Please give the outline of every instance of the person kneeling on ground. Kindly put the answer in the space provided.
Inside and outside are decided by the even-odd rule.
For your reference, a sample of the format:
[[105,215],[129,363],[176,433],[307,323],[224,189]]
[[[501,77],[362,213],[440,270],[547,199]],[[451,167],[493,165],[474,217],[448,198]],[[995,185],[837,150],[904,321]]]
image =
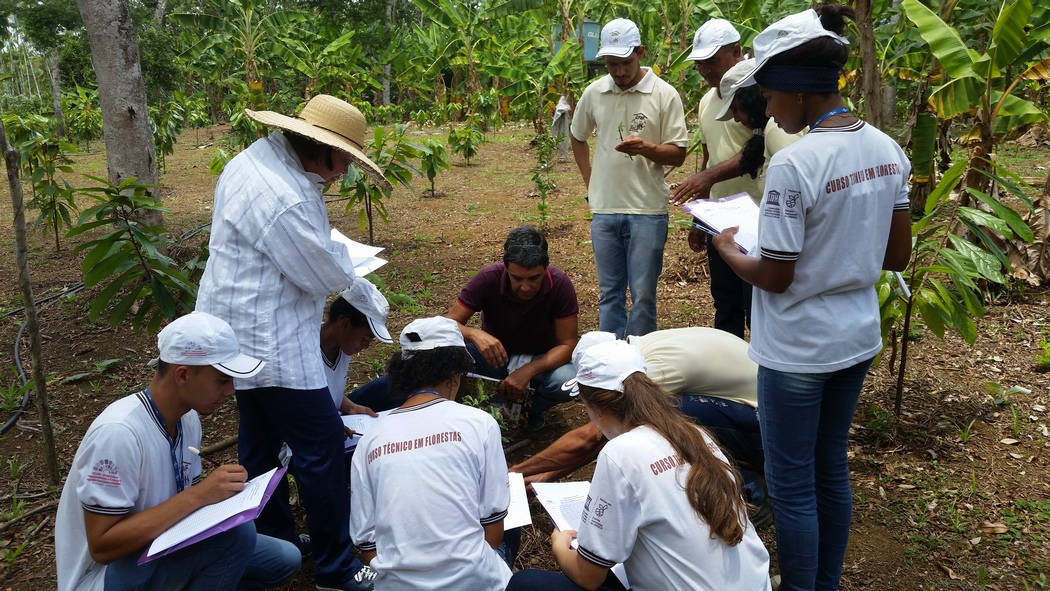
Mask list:
[[220,465],[201,481],[201,459],[188,448],[201,446],[200,414],[209,415],[234,394],[233,378],[252,377],[265,363],[240,353],[238,341],[228,323],[205,313],[191,313],[170,323],[158,334],[159,357],[150,363],[157,367],[148,388],[112,403],[92,422],[78,449],[60,498],[55,530],[58,585],[59,590],[167,589],[252,590],[284,586],[300,569],[301,554],[292,543],[258,534],[252,521],[143,564],[136,563],[143,549],[162,533],[195,510],[230,497],[244,489],[248,472],[240,465]]
[[[743,497],[757,510],[751,517],[757,529],[769,525],[773,519],[765,498],[762,476],[764,459],[757,409],[757,365],[747,356],[748,344],[740,338],[721,330],[703,327],[688,327],[658,331],[642,336],[629,336],[626,342],[638,348],[646,362],[648,377],[659,386],[678,395],[677,403],[683,413],[714,436],[738,468],[743,480]],[[511,467],[511,471],[523,473],[528,483],[554,481],[593,461],[606,441],[592,422],[565,434],[547,448],[521,463]],[[592,345],[615,340],[614,334],[595,331],[582,336],[573,354],[574,362]]]
[[351,535],[362,552],[362,558],[378,573],[374,586],[382,590],[459,589],[477,591],[503,591],[512,572],[496,550],[504,536],[503,523],[509,504],[508,474],[498,424],[487,412],[452,402],[464,375],[474,365],[455,322],[445,317],[418,319],[405,327],[400,336],[401,351],[389,359],[388,374],[394,396],[406,396],[404,403],[369,429],[359,443],[352,462]]
[[506,591],[541,590],[616,589],[618,585],[610,576],[610,568],[622,562],[633,591],[681,589],[760,591],[770,589],[768,553],[746,516],[746,507],[739,493],[739,476],[706,432],[689,421],[672,404],[673,396],[646,377],[646,364],[637,348],[619,340],[589,347],[578,360],[577,375],[580,394],[589,418],[609,441],[600,453],[577,531],[554,531],[551,536],[552,552],[563,574],[525,569],[514,575]]

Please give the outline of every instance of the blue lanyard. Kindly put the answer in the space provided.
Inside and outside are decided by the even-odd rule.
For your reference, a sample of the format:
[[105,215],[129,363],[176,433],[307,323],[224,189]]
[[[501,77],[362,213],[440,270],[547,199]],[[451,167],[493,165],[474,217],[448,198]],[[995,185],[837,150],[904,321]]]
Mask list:
[[841,114],[849,113],[849,109],[845,107],[840,107],[827,112],[818,118],[815,122],[810,125],[810,129],[816,128],[821,123],[830,117]]
[[[185,488],[185,484],[180,462],[176,454],[176,447],[174,442],[168,433],[164,419],[154,401],[148,387],[144,391],[150,404],[152,409],[161,425],[163,431],[168,440],[173,470],[177,492],[182,492]],[[183,436],[183,431],[180,419],[177,424],[177,440],[181,441]]]

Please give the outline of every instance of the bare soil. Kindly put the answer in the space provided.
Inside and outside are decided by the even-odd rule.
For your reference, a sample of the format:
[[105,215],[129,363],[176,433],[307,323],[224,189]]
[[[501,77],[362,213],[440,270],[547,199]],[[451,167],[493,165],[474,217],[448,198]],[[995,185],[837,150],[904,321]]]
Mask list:
[[[850,451],[855,501],[854,523],[842,589],[987,589],[1010,590],[1046,588],[1050,564],[1050,478],[1047,377],[1035,369],[1050,329],[1050,291],[1018,289],[1007,294],[989,295],[994,304],[979,322],[980,336],[972,347],[951,334],[944,341],[920,327],[911,337],[900,417],[893,416],[896,379],[887,362],[871,371],[855,419]],[[390,325],[392,333],[417,316],[444,314],[467,279],[481,266],[498,259],[507,230],[522,223],[541,224],[529,168],[535,161],[530,128],[513,125],[494,133],[468,168],[457,155],[452,170],[437,177],[436,196],[431,196],[425,179],[417,179],[414,192],[399,188],[388,202],[389,222],[376,224],[375,236],[391,263],[377,273],[392,291],[412,298],[395,304]],[[48,390],[63,479],[85,429],[104,406],[141,386],[150,378],[145,363],[155,352],[155,338],[123,326],[88,321],[86,311],[94,292],[89,290],[58,299],[41,312],[46,375],[52,378]],[[0,437],[0,571],[0,588],[38,590],[55,588],[54,515],[60,488],[48,485],[37,412],[32,403],[15,427]],[[558,164],[546,227],[553,264],[565,270],[576,284],[581,306],[580,331],[596,329],[598,297],[582,182],[570,158]],[[209,221],[215,178],[207,166],[225,130],[216,128],[184,134],[162,178],[169,233],[178,236]],[[659,291],[659,328],[711,324],[713,315],[704,257],[688,250],[684,227],[673,219]],[[15,269],[10,205],[0,210],[0,307],[0,387],[14,384],[14,346],[23,316],[13,312],[22,304]],[[64,238],[58,253],[50,236],[32,231],[30,260],[35,299],[58,294],[80,282],[82,254],[71,254],[72,241]],[[511,444],[527,440],[508,460],[518,462],[587,419],[578,405],[566,404],[551,411],[547,426],[538,433],[507,432]],[[534,527],[526,529],[518,567],[553,568],[546,539],[551,527],[539,506],[533,506]],[[237,411],[232,402],[204,420],[204,446],[219,444],[236,435]],[[380,344],[354,359],[350,380],[359,384],[377,375],[394,347]],[[333,225],[356,240],[368,240],[356,217],[338,201],[328,207]],[[77,156],[77,171],[105,176],[104,156],[97,145]],[[289,589],[312,589],[312,567],[308,562]],[[693,158],[671,176],[672,182],[693,173]],[[221,460],[236,460],[235,445],[215,453]],[[179,247],[192,250],[208,236],[201,233]],[[775,558],[773,528],[761,532]],[[21,359],[28,368],[28,339],[23,337]],[[75,175],[69,181],[81,187],[91,182]]]

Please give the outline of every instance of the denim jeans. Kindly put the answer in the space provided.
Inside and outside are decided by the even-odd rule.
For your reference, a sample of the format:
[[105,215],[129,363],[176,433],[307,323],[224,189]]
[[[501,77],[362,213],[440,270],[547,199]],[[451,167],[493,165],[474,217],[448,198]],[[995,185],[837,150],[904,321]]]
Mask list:
[[401,396],[395,397],[391,395],[389,377],[384,374],[362,385],[348,395],[352,402],[369,408],[377,412],[396,408],[405,402],[406,397]]
[[265,536],[257,535],[253,523],[249,522],[216,535],[185,548],[141,565],[136,564],[140,554],[136,551],[106,566],[104,586],[105,591],[128,591],[181,589],[193,591],[220,591],[224,590],[253,591],[278,587],[286,583],[299,571],[301,558],[294,544]]
[[[656,330],[656,303],[657,281],[662,270],[664,248],[668,231],[668,215],[594,214],[590,228],[600,294],[599,305],[599,330],[614,333],[619,339],[629,335],[644,335]],[[626,310],[626,295],[629,288],[632,303],[629,317]]]
[[744,498],[753,505],[759,506],[765,498],[765,489],[761,475],[764,464],[761,430],[756,409],[741,403],[714,397],[694,395],[683,395],[679,397],[681,411],[711,433],[723,449],[736,464],[743,479]]
[[[562,385],[567,381],[576,377],[576,373],[571,364],[565,364],[553,370],[538,374],[530,380],[529,385],[534,389],[535,393],[529,415],[531,417],[536,417],[555,405],[573,400],[570,392],[562,389]],[[474,344],[469,343],[465,346],[475,361],[474,373],[501,380],[508,376],[507,366],[494,367],[487,363]]]
[[741,279],[725,261],[713,246],[712,242],[713,236],[707,235],[707,251],[710,275],[710,290],[715,308],[714,327],[745,339],[745,328],[750,326],[752,295],[753,290],[752,285]]
[[[505,591],[581,591],[583,588],[575,584],[565,574],[549,571],[527,569],[514,573]],[[610,570],[605,581],[596,591],[627,591]]]
[[863,382],[872,359],[835,372],[810,374],[780,372],[760,366],[758,377],[759,412],[765,455],[766,480],[773,507],[782,591],[823,590],[831,591],[838,589],[849,535],[852,506],[852,495],[847,457],[848,433]]
[[[349,532],[349,491],[346,471],[343,426],[327,389],[297,390],[274,386],[236,391],[239,416],[239,460],[252,478],[279,465],[278,452],[285,441],[294,453],[289,469],[297,481],[300,500],[305,510],[314,557],[316,583],[326,586],[340,586],[364,566],[353,553]],[[289,502],[289,485],[284,477],[255,522],[261,533],[291,542],[298,541],[294,518]]]

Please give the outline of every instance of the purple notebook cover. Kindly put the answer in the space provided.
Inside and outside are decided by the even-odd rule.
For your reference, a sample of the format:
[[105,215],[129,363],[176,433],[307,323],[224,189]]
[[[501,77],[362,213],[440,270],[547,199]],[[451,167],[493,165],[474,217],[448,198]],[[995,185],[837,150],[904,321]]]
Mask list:
[[255,519],[267,503],[276,487],[283,477],[288,468],[281,468],[274,473],[263,494],[263,498],[258,506],[244,511],[230,517],[202,532],[178,544],[151,556],[147,555],[149,548],[144,551],[136,563],[140,565],[184,548],[222,532],[227,531],[242,524]]

